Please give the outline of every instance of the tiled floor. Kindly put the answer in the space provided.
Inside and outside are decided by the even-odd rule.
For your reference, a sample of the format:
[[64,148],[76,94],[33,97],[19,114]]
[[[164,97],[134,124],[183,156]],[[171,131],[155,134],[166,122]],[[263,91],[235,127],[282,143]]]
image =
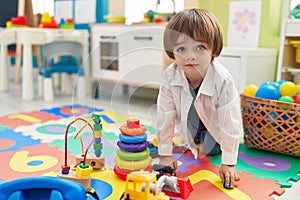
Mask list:
[[[51,108],[56,106],[60,106],[68,104],[80,104],[89,106],[94,107],[108,109],[120,113],[127,114],[130,116],[136,116],[151,121],[151,123],[155,124],[156,114],[156,102],[155,98],[142,98],[135,95],[123,95],[119,92],[115,93],[111,93],[115,90],[101,88],[100,95],[100,99],[92,99],[90,95],[83,99],[78,99],[70,97],[65,96],[61,94],[56,94],[54,102],[44,102],[42,98],[37,98],[33,101],[23,101],[21,97],[21,85],[14,85],[12,80],[11,86],[11,90],[6,93],[0,93],[0,115],[2,116],[6,114],[27,111],[37,110],[43,108]],[[276,200],[293,200],[300,199],[300,180],[296,183],[293,182],[293,187],[286,189],[286,192],[280,197],[273,195]]]

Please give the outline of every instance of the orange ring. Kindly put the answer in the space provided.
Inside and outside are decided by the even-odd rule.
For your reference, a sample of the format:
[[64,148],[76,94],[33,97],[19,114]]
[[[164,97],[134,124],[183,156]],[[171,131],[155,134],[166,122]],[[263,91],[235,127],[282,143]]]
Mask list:
[[131,136],[136,136],[144,134],[146,131],[146,129],[144,125],[140,125],[140,128],[135,128],[131,129],[124,125],[119,128],[122,134],[128,135]]

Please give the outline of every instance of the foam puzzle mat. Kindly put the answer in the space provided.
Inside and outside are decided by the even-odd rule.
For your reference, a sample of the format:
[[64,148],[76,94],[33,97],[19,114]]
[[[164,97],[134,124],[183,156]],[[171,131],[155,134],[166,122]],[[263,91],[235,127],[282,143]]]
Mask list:
[[[64,155],[65,131],[69,123],[77,117],[82,117],[91,115],[95,111],[100,113],[103,126],[103,137],[102,135],[103,149],[102,154],[105,158],[105,169],[100,171],[93,172],[91,176],[92,180],[91,185],[102,199],[109,199],[114,200],[119,199],[125,188],[125,182],[116,176],[113,171],[114,163],[114,159],[116,155],[120,123],[126,123],[128,116],[115,113],[101,108],[97,109],[91,107],[76,104],[29,112],[17,113],[0,117],[0,157],[2,162],[0,173],[0,183],[9,181],[20,178],[32,176],[55,176],[64,160]],[[190,195],[188,199],[195,200],[203,199],[208,200],[220,199],[225,200],[229,199],[246,200],[250,199],[257,200],[262,200],[273,199],[271,195],[276,195],[281,196],[284,192],[286,188],[291,187],[290,181],[298,181],[300,178],[297,174],[300,172],[300,165],[299,158],[253,149],[241,144],[240,148],[237,169],[240,173],[241,179],[233,190],[224,189],[218,175],[218,167],[221,165],[220,156],[210,156],[196,161],[189,151],[182,153],[174,153],[174,155],[179,161],[179,166],[176,173],[177,177],[189,177],[194,190]],[[74,135],[80,126],[70,126],[68,137],[68,147],[67,154],[69,163],[75,162],[75,156],[82,154],[81,144],[79,140],[74,139]],[[155,137],[155,128],[147,121],[140,119],[141,124],[145,125],[149,137]],[[93,199],[91,196],[87,199]]]

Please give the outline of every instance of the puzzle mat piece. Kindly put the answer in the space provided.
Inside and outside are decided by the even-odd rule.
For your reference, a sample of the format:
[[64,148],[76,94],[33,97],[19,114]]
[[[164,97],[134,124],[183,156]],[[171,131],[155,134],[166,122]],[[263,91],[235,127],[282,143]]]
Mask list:
[[[65,133],[68,125],[72,120],[68,118],[61,118],[57,120],[53,120],[43,123],[33,124],[29,126],[22,126],[15,129],[16,131],[23,132],[23,135],[30,136],[34,139],[40,139],[45,143],[49,143],[53,141],[53,140],[62,139],[64,140],[65,136]],[[72,136],[74,137],[76,133],[79,129],[80,128],[79,124],[74,124],[69,128],[68,135],[68,136]],[[91,130],[87,130],[90,131],[91,133]]]
[[[241,144],[239,150],[239,157],[238,162],[236,166],[238,171],[241,172],[243,171],[248,172],[261,179],[268,178],[275,180],[284,188],[288,188],[293,185],[288,181],[293,181],[297,182],[300,178],[297,174],[300,172],[300,158],[281,154],[277,153],[250,148],[243,144]],[[216,157],[210,157],[211,162],[216,165],[221,166],[220,158]]]
[[[87,120],[91,119],[91,113],[95,111],[99,113],[101,118],[101,122],[103,126],[103,130],[115,132],[119,132],[119,127],[124,124],[126,123],[127,119],[131,118],[130,116],[117,113],[106,110],[93,108],[76,104],[73,108],[69,105],[61,107],[57,107],[52,109],[47,109],[42,110],[42,111],[66,118],[70,118],[73,120],[76,118],[83,118]],[[141,119],[140,120],[141,124],[145,123],[149,124],[149,122],[145,120]],[[148,127],[152,130],[149,130],[153,132],[153,127]],[[71,113],[76,112],[77,114],[76,116]],[[138,118],[136,117],[131,117],[134,118]]]
[[190,195],[188,199],[198,199],[213,200],[217,199],[228,200],[234,199],[241,200],[258,200],[265,199],[263,200],[272,199],[271,195],[275,194],[279,196],[284,193],[284,189],[275,183],[275,181],[268,179],[257,179],[252,175],[248,173],[244,172],[240,173],[241,179],[238,184],[234,189],[230,190],[224,188],[217,173],[209,170],[201,170],[189,176],[190,181],[193,186],[194,190]]
[[[60,119],[52,120],[42,123],[38,123],[25,126],[21,126],[17,128],[16,127],[16,131],[22,131],[24,135],[28,135],[33,137],[35,139],[41,139],[43,143],[44,142],[50,143],[54,140],[60,139],[64,139],[67,126],[77,118],[58,118]],[[78,130],[86,124],[82,120],[78,120],[69,128],[68,135],[70,135],[74,136]],[[114,133],[118,134],[119,130],[116,124],[109,124],[104,121],[102,122],[103,127],[103,131],[107,129]],[[91,132],[91,129],[87,125],[82,132]],[[116,113],[114,116],[118,116]],[[87,117],[85,120],[89,120]],[[112,128],[107,128],[110,126]]]
[[[114,166],[114,158],[116,154],[117,147],[116,142],[117,144],[117,140],[113,141],[104,139],[102,140],[103,146],[102,154],[105,158],[105,164],[110,166]],[[74,156],[81,155],[82,153],[81,144],[79,139],[74,140],[74,137],[72,136],[71,135],[68,139],[68,151],[70,151]],[[65,140],[58,140],[60,139],[52,141],[49,145],[52,146],[56,146],[60,148],[60,150],[64,151],[65,147]],[[92,155],[94,154],[94,151],[91,147],[88,153]]]
[[[57,147],[51,147],[44,143],[42,143],[36,146],[28,146],[24,147],[17,151],[8,151],[1,153],[1,162],[0,179],[7,181],[25,177],[34,176],[39,176],[49,171],[57,171],[61,169],[61,165],[64,164],[65,160],[64,156],[64,152]],[[66,158],[71,162],[76,159],[67,151],[68,158]]]
[[13,150],[12,151],[21,149],[22,147],[29,146],[35,146],[39,144],[40,144],[41,140],[35,140],[30,137],[31,136],[26,136],[22,135],[22,132],[16,132],[13,130],[9,129],[5,129],[1,131],[0,132],[0,155],[2,152],[9,151]]
[[7,129],[9,127],[5,126],[2,126],[0,122],[0,131],[3,131]]
[[33,124],[46,122],[50,120],[60,119],[61,117],[56,116],[52,114],[50,114],[43,112],[37,111],[33,111],[31,112],[25,112],[14,114],[7,115],[0,117],[0,121],[3,127],[4,126],[8,126],[8,127],[13,129],[19,127],[19,126],[23,126],[32,125]]
[[292,186],[291,188],[285,188],[285,192],[284,195],[280,196],[273,195],[272,198],[273,196],[275,200],[295,200],[299,198],[300,185],[300,181],[296,182],[292,182],[291,180]]
[[41,109],[41,112],[45,112],[50,114],[54,114],[55,116],[59,116],[65,118],[74,117],[83,115],[95,112],[101,112],[104,110],[102,109],[89,107],[78,104],[73,104],[75,105],[65,105],[60,107],[56,107],[49,109]]
[[240,173],[241,179],[233,190],[224,189],[221,181],[218,175],[219,167],[210,163],[208,156],[199,160],[199,165],[186,165],[186,161],[190,160],[194,160],[194,158],[190,152],[185,153],[178,159],[183,163],[178,169],[183,166],[187,169],[183,172],[177,169],[176,173],[177,177],[184,177],[188,176],[195,190],[188,199],[220,199],[224,200],[229,199],[236,199],[240,200],[253,199],[257,200],[264,199],[272,199],[271,194],[282,195],[284,191],[274,180],[268,179],[259,179],[250,174],[246,172]]

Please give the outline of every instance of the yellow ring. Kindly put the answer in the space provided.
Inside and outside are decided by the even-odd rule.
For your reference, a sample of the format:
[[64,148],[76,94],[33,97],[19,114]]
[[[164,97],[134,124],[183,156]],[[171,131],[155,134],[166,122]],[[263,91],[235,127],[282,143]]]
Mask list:
[[135,161],[131,160],[131,161],[124,160],[116,156],[114,160],[116,165],[121,169],[130,170],[132,171],[135,170],[145,169],[147,167],[151,164],[152,160],[151,156],[149,156],[146,158],[142,160]]

